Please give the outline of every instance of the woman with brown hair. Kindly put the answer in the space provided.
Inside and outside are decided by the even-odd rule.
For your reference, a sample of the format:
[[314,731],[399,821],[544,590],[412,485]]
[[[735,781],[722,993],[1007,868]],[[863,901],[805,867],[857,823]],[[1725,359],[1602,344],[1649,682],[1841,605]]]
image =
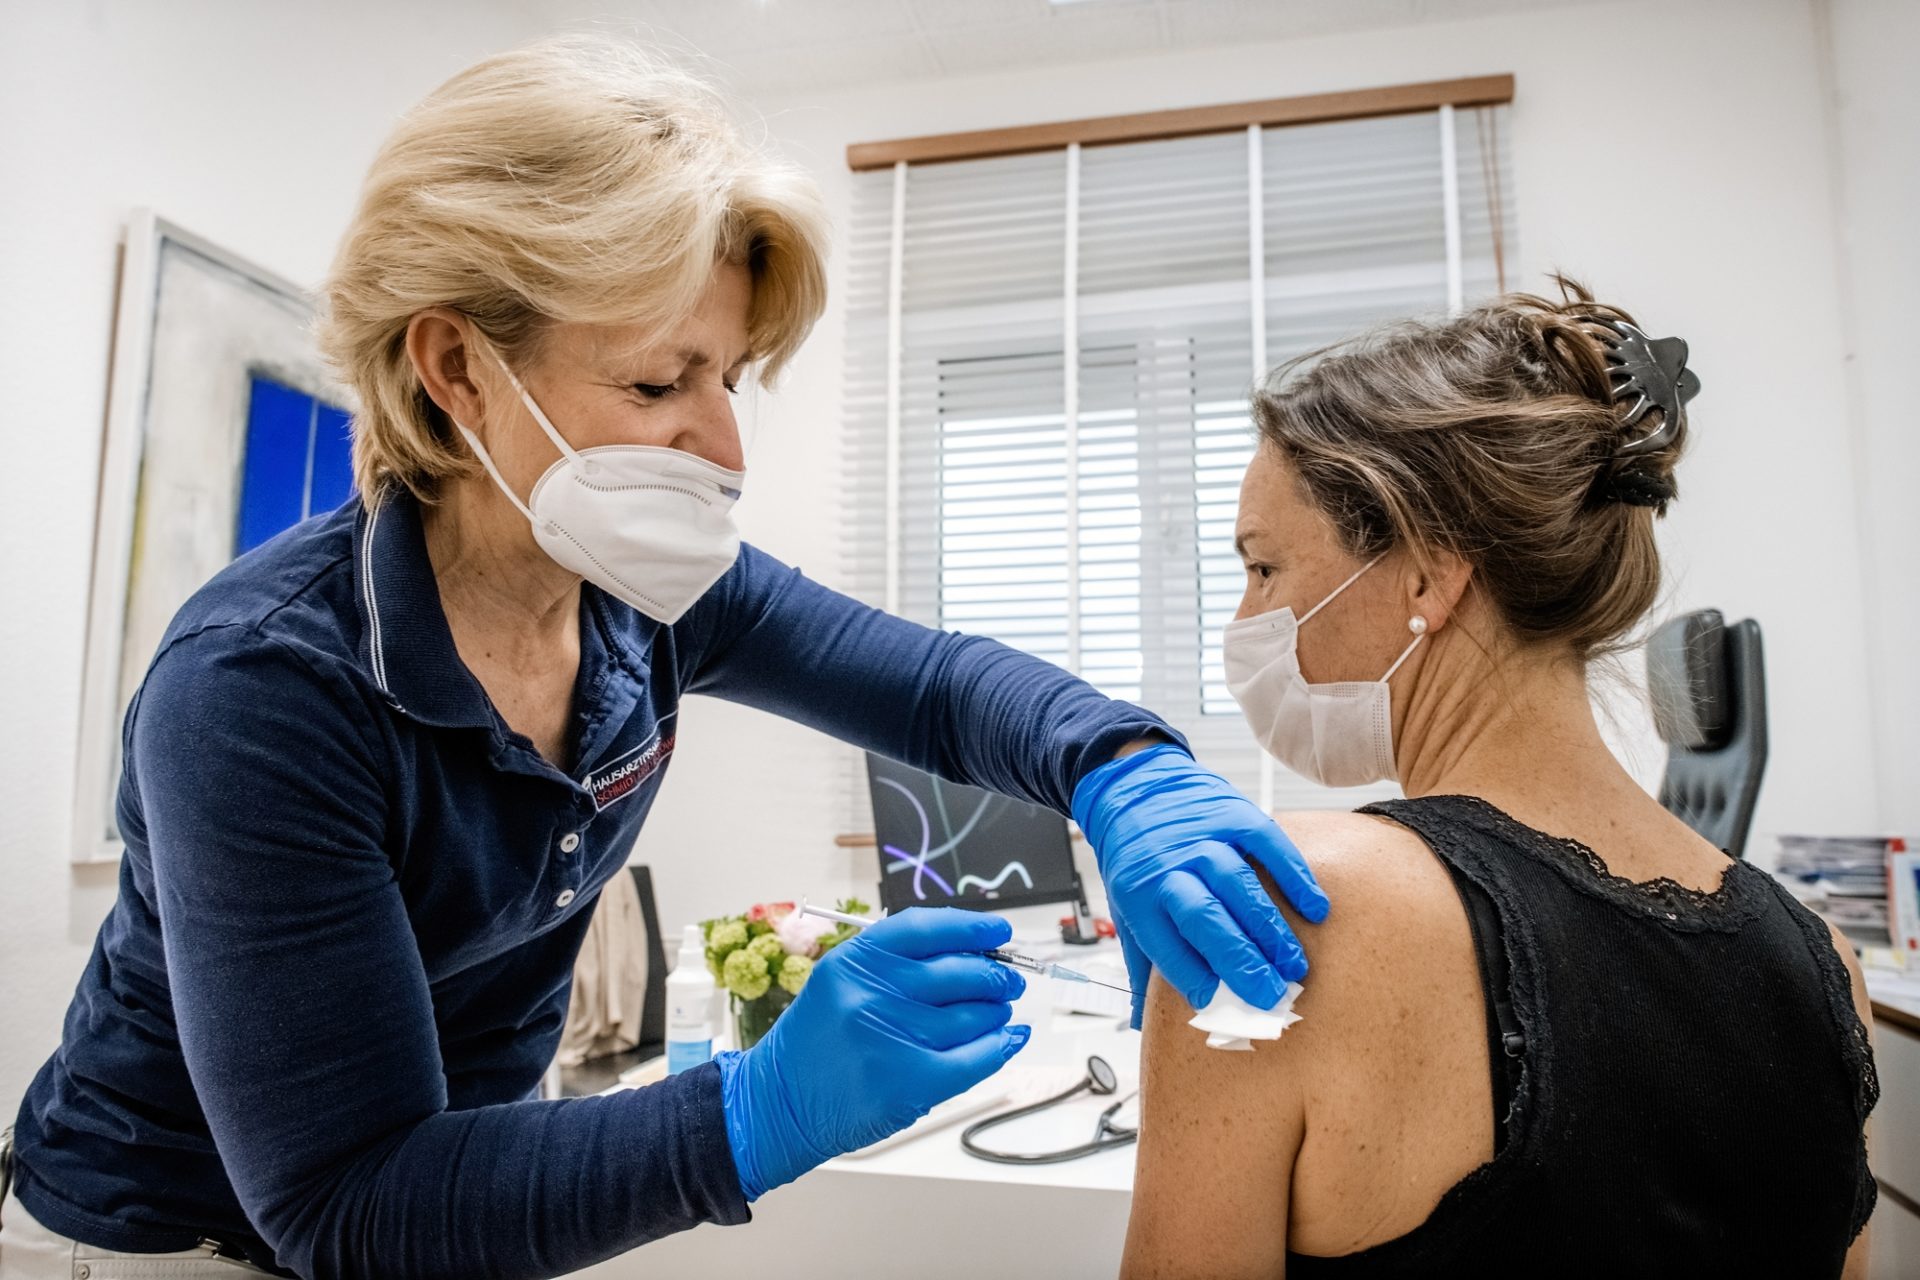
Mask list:
[[1127,1276],[1552,1274],[1861,1274],[1874,1192],[1862,1127],[1876,1097],[1861,981],[1849,947],[1763,873],[1714,849],[1649,798],[1604,745],[1588,696],[1593,660],[1621,648],[1657,598],[1660,565],[1652,523],[1672,499],[1694,378],[1677,339],[1649,340],[1625,314],[1563,280],[1564,302],[1515,295],[1444,322],[1399,324],[1278,372],[1254,398],[1261,445],[1243,483],[1236,539],[1247,573],[1244,601],[1226,636],[1227,677],[1258,738],[1289,767],[1334,786],[1397,778],[1409,798],[1352,812],[1285,816],[1340,910],[1304,936],[1314,972],[1293,1009],[1304,1020],[1250,1053],[1216,1053],[1163,984],[1148,997],[1138,1177],[1125,1266]]

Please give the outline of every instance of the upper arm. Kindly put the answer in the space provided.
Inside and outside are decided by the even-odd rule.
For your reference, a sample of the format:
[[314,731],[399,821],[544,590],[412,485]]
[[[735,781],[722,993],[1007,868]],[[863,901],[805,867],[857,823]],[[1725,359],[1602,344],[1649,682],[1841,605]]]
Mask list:
[[1192,1014],[1183,997],[1157,976],[1151,983],[1144,1022],[1140,1139],[1123,1275],[1131,1278],[1269,1276],[1284,1274],[1292,1168],[1305,1132],[1304,1094],[1298,1073],[1276,1068],[1290,1046],[1285,1040],[1259,1045],[1252,1053],[1207,1049],[1205,1033],[1186,1025]]
[[446,1105],[445,1087],[427,981],[384,843],[387,807],[381,767],[364,728],[371,708],[344,676],[324,677],[284,645],[234,629],[182,640],[156,663],[141,693],[130,735],[129,769],[137,783],[178,1034],[192,1081],[222,1159],[251,1221],[274,1244],[325,1199],[331,1171]]
[[[1485,1097],[1486,1066],[1478,969],[1464,912],[1445,870],[1413,833],[1384,820],[1344,812],[1284,814],[1280,823],[1308,858],[1335,907],[1322,925],[1305,923],[1267,884],[1314,966],[1293,1009],[1304,1018],[1276,1041],[1257,1043],[1251,1053],[1207,1049],[1182,996],[1155,979],[1144,1024],[1142,1122],[1126,1270],[1139,1276],[1281,1274],[1290,1242],[1311,1253],[1346,1253],[1424,1221],[1441,1193],[1491,1151],[1491,1107],[1464,1111],[1457,1104],[1460,1080]],[[1444,1156],[1423,1149],[1412,1162],[1389,1152],[1407,1106],[1451,1117]],[[1352,1158],[1372,1142],[1372,1157]]]

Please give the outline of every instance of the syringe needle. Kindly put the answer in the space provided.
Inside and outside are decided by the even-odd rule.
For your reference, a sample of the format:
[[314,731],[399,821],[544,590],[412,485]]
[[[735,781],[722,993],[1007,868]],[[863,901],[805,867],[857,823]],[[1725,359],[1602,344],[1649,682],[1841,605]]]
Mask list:
[[[987,957],[1017,969],[1062,980],[1097,985],[1131,995],[1130,989],[1094,979],[1059,964],[1044,961],[1005,949],[996,949],[985,953]],[[811,905],[803,896],[799,909],[800,914],[819,917],[861,928],[870,926],[878,921]]]
[[1096,985],[1131,995],[1130,989],[1093,979],[1086,975],[1057,964],[1050,966],[1048,970],[1051,976],[1075,982]]

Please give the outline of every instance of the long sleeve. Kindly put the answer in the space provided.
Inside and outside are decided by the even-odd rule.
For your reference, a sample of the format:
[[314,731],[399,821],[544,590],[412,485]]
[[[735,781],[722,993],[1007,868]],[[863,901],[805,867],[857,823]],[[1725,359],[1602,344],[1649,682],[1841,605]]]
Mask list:
[[331,660],[241,627],[214,627],[176,642],[154,666],[132,713],[128,753],[149,848],[174,1018],[195,1092],[242,1208],[283,1265],[304,1276],[525,1277],[558,1275],[699,1222],[748,1219],[727,1143],[717,1069],[709,1065],[640,1091],[565,1102],[526,1101],[450,1112],[431,991],[390,853],[388,707]]
[[861,605],[748,546],[729,575],[684,620],[693,670],[683,673],[689,692],[706,693],[774,712],[846,741],[951,779],[1012,795],[1066,813],[1077,781],[1128,742],[1149,735],[1185,744],[1158,716],[1109,698],[1060,668],[986,638],[930,629]]

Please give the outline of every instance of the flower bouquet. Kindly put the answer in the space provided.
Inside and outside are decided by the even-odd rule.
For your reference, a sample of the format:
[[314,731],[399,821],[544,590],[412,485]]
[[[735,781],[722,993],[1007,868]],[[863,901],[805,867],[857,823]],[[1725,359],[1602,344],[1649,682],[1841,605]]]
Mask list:
[[[804,985],[816,960],[857,931],[855,927],[799,913],[792,902],[755,904],[746,913],[702,921],[706,961],[717,982],[729,993],[736,1031],[735,1046],[743,1051],[759,1041]],[[864,915],[870,907],[855,898],[838,903],[841,912]]]

